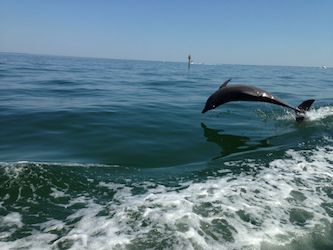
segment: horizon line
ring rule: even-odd
[[[0,52],[0,53],[15,54],[19,54],[37,56],[46,56],[61,57],[78,58],[110,60],[118,60],[139,61],[153,62],[174,63],[183,63],[187,64],[187,56],[183,56],[186,60],[182,61],[162,60],[149,59],[119,58],[104,57],[92,56],[86,56],[68,55],[50,54],[46,53],[46,54],[41,53],[25,52],[2,51],[0,51]],[[321,68],[325,67],[326,69],[331,68],[333,68],[332,66],[328,65],[307,66],[301,65],[286,65],[264,64],[253,64],[231,63],[213,63],[198,62],[198,63],[193,65],[226,65],[247,66],[261,66],[282,67],[294,67],[317,68]]]

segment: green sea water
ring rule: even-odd
[[[333,68],[227,65],[192,65],[189,71],[186,63],[157,62],[65,57],[0,53],[0,249],[333,249]],[[263,103],[234,102],[226,104],[205,114],[200,113],[207,98],[229,77],[233,82],[257,86],[270,92],[295,107],[306,99],[317,99],[304,122],[296,123],[294,113],[281,107]]]

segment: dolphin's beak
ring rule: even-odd
[[[205,106],[201,113],[203,114],[204,113],[208,111],[208,110]]]

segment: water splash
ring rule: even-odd
[[[333,106],[325,106],[317,109],[312,109],[306,112],[306,118],[304,118],[308,121],[318,121],[323,120],[329,117],[333,116]],[[276,120],[295,120],[295,113],[292,111],[287,110],[285,114],[280,116],[277,116]]]
[[[114,194],[113,199],[103,204],[87,194],[70,199],[66,207],[79,207],[63,221],[54,218],[36,225],[31,235],[10,242],[10,236],[25,225],[19,213],[10,214],[2,220],[2,224],[10,229],[8,235],[3,235],[4,241],[0,242],[0,248],[5,249],[25,247],[30,248],[59,249],[63,248],[76,249],[143,249],[160,247],[164,248],[201,249],[240,249],[244,248],[259,249],[263,246],[269,249],[292,244],[293,240],[314,237],[322,237],[323,244],[329,244],[331,235],[329,230],[333,222],[333,166],[333,148],[330,144],[333,139],[327,138],[328,145],[309,150],[287,150],[282,158],[273,160],[266,165],[257,160],[231,161],[226,163],[229,167],[244,164],[257,171],[253,174],[241,174],[226,173],[219,177],[212,177],[203,181],[182,182],[178,187],[170,187],[150,181],[128,184],[100,181],[95,188],[102,187]],[[53,190],[52,196],[66,197],[69,190]]]
[[[311,121],[316,121],[326,119],[328,117],[329,117],[333,116],[333,106],[327,106],[325,107],[321,107],[317,109],[313,109],[307,112],[307,118]]]

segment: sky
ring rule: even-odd
[[[217,0],[81,0],[0,0],[0,51],[39,54],[126,59],[136,59],[166,61],[186,61],[189,53],[195,62],[214,63],[261,65],[333,66],[333,0]]]

